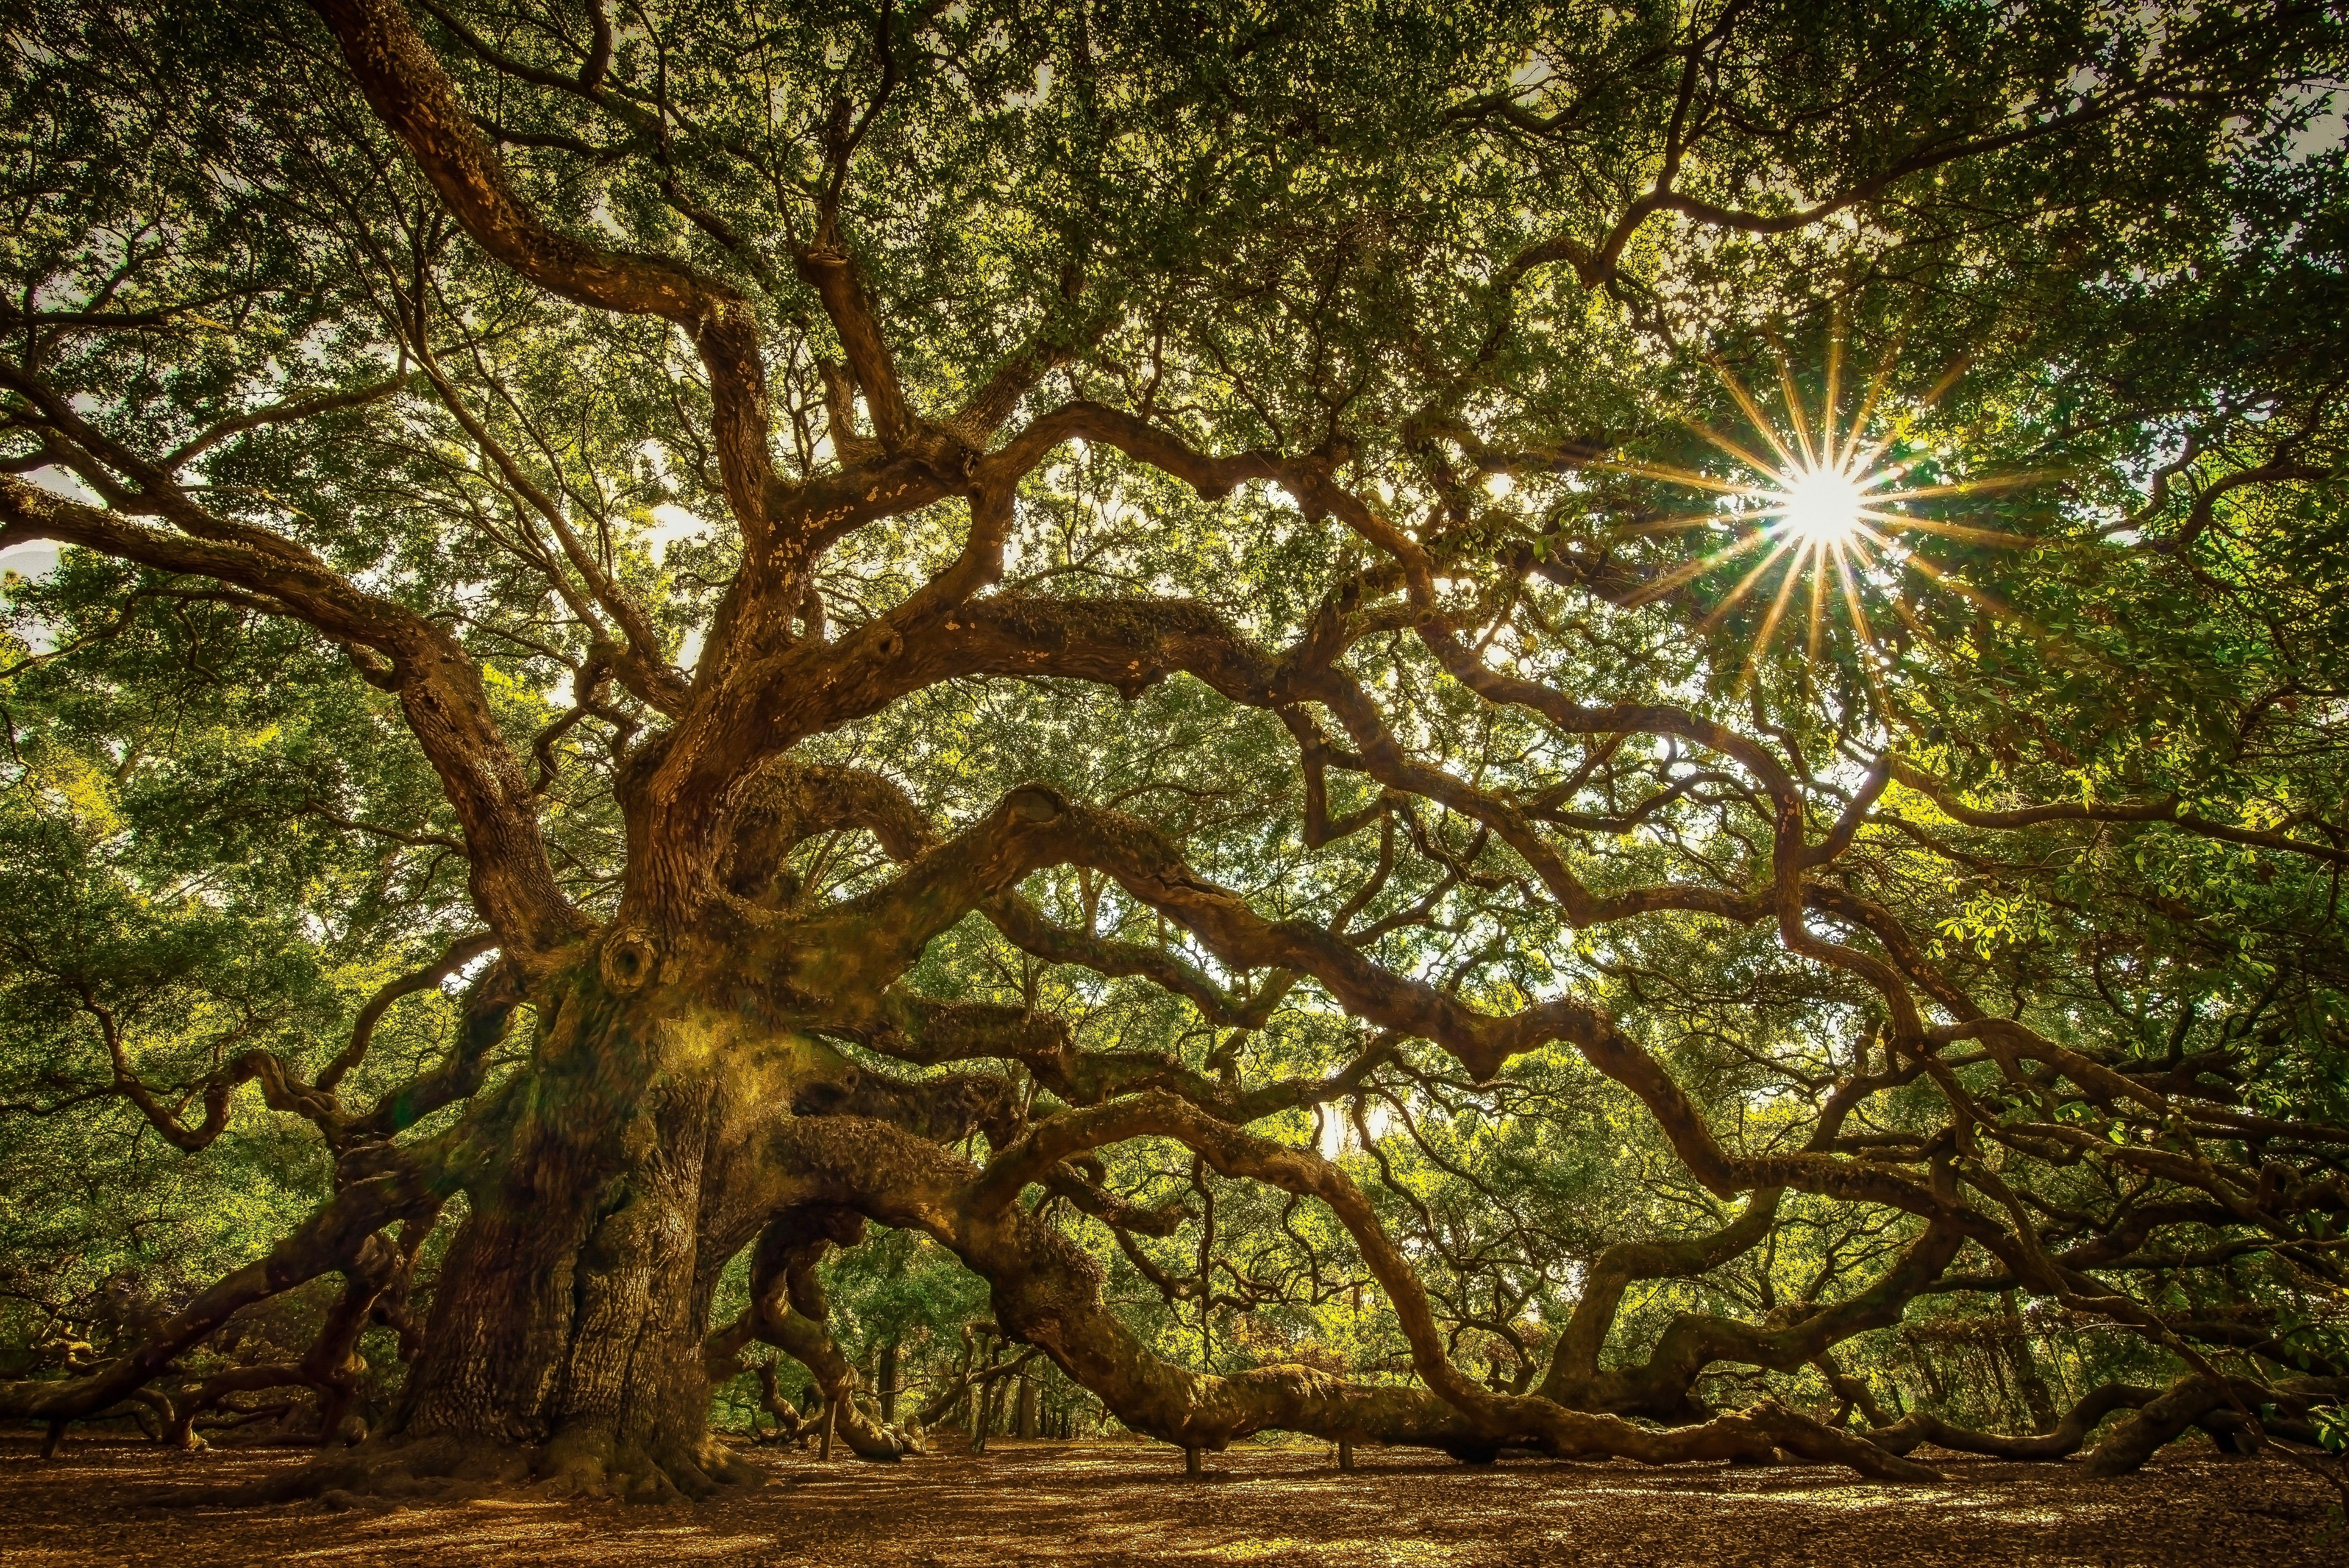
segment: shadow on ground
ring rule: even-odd
[[[2127,1568],[2257,1560],[2266,1568],[2335,1568],[2349,1558],[2349,1538],[2328,1522],[2329,1499],[2286,1464],[2174,1449],[2140,1475],[2106,1483],[2080,1480],[2072,1467],[2008,1465],[1920,1451],[1949,1475],[1943,1485],[1879,1485],[1826,1469],[1644,1468],[1527,1461],[1475,1469],[1364,1451],[1354,1472],[1338,1473],[1322,1447],[1246,1448],[1212,1458],[1205,1483],[1184,1481],[1179,1450],[1135,1442],[1000,1444],[984,1457],[938,1456],[886,1467],[752,1449],[769,1482],[709,1506],[657,1509],[512,1500],[331,1514],[313,1503],[247,1510],[133,1508],[123,1500],[150,1486],[246,1480],[302,1460],[281,1450],[172,1455],[143,1444],[84,1439],[44,1463],[32,1439],[0,1439],[0,1557],[10,1568],[270,1563],[357,1568],[379,1564],[883,1564],[918,1568],[1010,1568],[1016,1564],[2030,1564],[2033,1568]]]

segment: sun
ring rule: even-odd
[[[1909,503],[2027,485],[2048,476],[2031,473],[1977,478],[1956,483],[1905,486],[1912,464],[1890,459],[1902,421],[1872,434],[1894,367],[1888,356],[1847,420],[1841,404],[1842,344],[1838,334],[1829,344],[1823,397],[1815,422],[1804,407],[1791,363],[1778,356],[1785,424],[1769,418],[1753,395],[1716,359],[1713,369],[1767,449],[1767,456],[1692,420],[1690,428],[1751,477],[1735,477],[1617,459],[1604,467],[1712,494],[1716,500],[1703,510],[1637,523],[1620,533],[1649,534],[1706,527],[1737,530],[1731,543],[1662,573],[1625,603],[1637,605],[1663,598],[1732,560],[1761,553],[1696,628],[1707,632],[1759,589],[1769,598],[1744,674],[1751,678],[1806,583],[1809,656],[1822,654],[1830,606],[1838,604],[1860,650],[1883,653],[1866,609],[1864,590],[1906,571],[2002,614],[2005,607],[1939,567],[1920,551],[1921,535],[2007,548],[2034,548],[2034,541],[1919,513]],[[1905,624],[1922,633],[1899,593],[1876,595]],[[1957,378],[1954,370],[1920,400],[1931,407]],[[1862,657],[1872,682],[1875,663]]]
[[[1785,478],[1788,480],[1775,507],[1782,512],[1782,531],[1814,546],[1837,547],[1853,539],[1865,528],[1861,513],[1867,502],[1864,488],[1839,467],[1806,467]]]

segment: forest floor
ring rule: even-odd
[[[2223,1460],[2200,1446],[2175,1446],[2141,1474],[2107,1483],[2082,1480],[2072,1467],[2005,1464],[1920,1450],[1949,1478],[1937,1485],[1871,1484],[1839,1470],[1510,1461],[1479,1470],[1399,1451],[1359,1450],[1357,1470],[1340,1474],[1321,1445],[1246,1446],[1209,1458],[1206,1480],[1185,1482],[1177,1449],[1136,1441],[996,1442],[978,1460],[957,1452],[883,1466],[771,1449],[748,1450],[770,1480],[707,1507],[653,1508],[513,1500],[330,1513],[313,1502],[262,1508],[129,1508],[124,1494],[158,1484],[243,1482],[303,1460],[298,1451],[230,1449],[186,1456],[135,1442],[78,1438],[47,1463],[30,1437],[0,1437],[0,1563],[9,1567],[284,1563],[328,1568],[502,1564],[807,1564],[811,1568],[1011,1568],[1024,1564],[1772,1564],[1774,1568],[1949,1563],[2115,1568],[2257,1561],[2265,1568],[2349,1563],[2349,1537],[2328,1521],[2330,1499],[2303,1474],[2277,1460]]]

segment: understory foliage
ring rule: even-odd
[[[361,1472],[695,1496],[734,1473],[705,1428],[799,1437],[826,1418],[867,1458],[918,1450],[924,1430],[1143,1433],[1195,1449],[1280,1431],[1449,1450],[1816,1459],[1910,1476],[1920,1443],[2129,1470],[2183,1432],[2321,1460],[2349,1382],[2349,548],[2343,21],[2309,4],[866,5],[0,0],[0,1414],[357,1444]]]

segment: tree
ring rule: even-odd
[[[1907,1477],[1917,1441],[2052,1455],[2128,1407],[2095,1463],[2125,1469],[2189,1426],[2300,1433],[2339,1395],[2344,1161],[2342,320],[2341,23],[2319,5],[917,6],[160,5],[87,1],[10,12],[0,543],[70,546],[57,574],[20,585],[8,682],[11,1147],[132,1119],[191,1157],[222,1145],[307,1207],[242,1263],[0,1395],[56,1430],[141,1394],[179,1425],[242,1377],[349,1391],[368,1321],[404,1328],[405,1381],[379,1429],[299,1485],[536,1480],[583,1491],[700,1495],[741,1470],[707,1429],[711,1392],[762,1341],[805,1364],[859,1453],[895,1457],[832,1326],[823,1263],[877,1224],[923,1236],[988,1282],[994,1321],[1136,1429],[1196,1451],[1268,1428],[1449,1450],[1815,1459]],[[2006,1325],[2002,1292],[2126,1328],[2173,1384],[2093,1387],[2052,1433],[2018,1439],[1891,1411],[1834,1357],[1940,1299]],[[297,1362],[187,1381],[226,1324],[320,1280],[316,1340]],[[1255,1345],[1370,1287],[1373,1324],[1344,1362]],[[1839,1411],[1724,1392],[1719,1368],[1819,1377]],[[1113,1276],[1198,1332],[1188,1366],[1157,1355]],[[1706,1293],[1630,1345],[1629,1287],[1674,1279]]]

